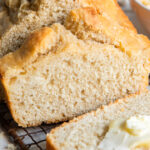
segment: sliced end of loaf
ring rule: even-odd
[[[125,14],[119,5],[118,6],[117,0],[79,0],[82,7],[91,7],[95,9],[96,9],[96,11],[100,14],[101,14],[113,22],[116,22],[121,26],[128,29],[133,31],[133,32],[137,33],[136,29],[135,28],[131,22]]]

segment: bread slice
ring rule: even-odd
[[[109,125],[111,121],[118,119],[127,119],[132,116],[139,115],[150,115],[150,92],[147,92],[139,94],[131,95],[123,99],[116,100],[115,103],[102,107],[92,112],[76,118],[71,121],[67,123],[63,123],[61,126],[54,129],[47,135],[47,150],[77,150],[81,149],[83,150],[92,149],[94,150],[99,149],[98,146],[103,139],[107,131]],[[147,150],[143,148],[139,149],[137,150]]]
[[[119,46],[118,49],[115,45],[107,43],[103,43],[93,40],[82,40],[73,34],[62,25],[58,24],[53,24],[51,28],[45,27],[33,33],[23,46],[18,50],[5,56],[0,59],[0,66],[1,80],[4,87],[7,98],[7,102],[14,119],[19,125],[24,127],[31,126],[35,126],[41,124],[42,122],[51,123],[68,120],[76,116],[97,108],[101,105],[106,104],[131,93],[135,93],[144,90],[148,84],[149,55],[148,50],[140,49],[130,55],[124,51]],[[141,42],[144,42],[143,39],[137,39]],[[118,33],[122,29],[118,28]],[[134,32],[134,36],[139,36]],[[111,21],[109,23],[111,26]]]
[[[1,57],[11,51],[13,51],[19,48],[20,46],[28,36],[33,30],[41,28],[41,27],[50,25],[53,23],[58,22],[63,23],[65,18],[70,11],[71,10],[76,8],[87,7],[93,7],[102,14],[104,15],[111,20],[116,22],[122,26],[136,32],[136,30],[131,23],[128,18],[123,12],[119,6],[116,0],[34,0],[30,1],[26,0],[22,1],[16,0],[17,1],[7,0],[2,0],[1,5],[2,9],[0,15],[0,32],[1,36],[0,43],[0,57]]]

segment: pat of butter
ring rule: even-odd
[[[150,132],[150,116],[142,116],[138,115],[140,116],[135,116],[128,119],[125,124],[125,127],[129,132],[130,133],[136,136],[136,135],[139,136],[145,135],[147,132]]]
[[[150,148],[150,116],[135,116],[131,117],[127,120],[122,120],[122,119],[111,122],[109,126],[109,129],[101,143],[99,144],[98,149],[101,150],[130,150],[134,148],[141,147],[146,147]]]

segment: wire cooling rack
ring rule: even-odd
[[[6,108],[6,104],[2,103],[4,104],[0,104],[0,123],[1,125],[7,132],[12,138],[13,141],[19,146],[21,150],[46,150],[46,134],[50,132],[50,130],[58,125],[59,124],[47,125],[42,125],[37,127],[25,128],[18,127],[16,123],[13,120],[7,107]]]

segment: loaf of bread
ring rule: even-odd
[[[100,145],[108,131],[108,127],[112,121],[125,119],[125,120],[129,118],[134,116],[145,115],[150,116],[150,92],[144,92],[144,93],[133,95],[131,95],[123,99],[119,99],[114,103],[100,108],[95,111],[86,114],[82,116],[80,116],[67,123],[63,123],[61,126],[54,129],[47,135],[47,150],[90,150],[88,149],[95,150],[101,150]],[[134,148],[134,150],[147,150],[150,148],[145,148],[143,145],[140,146],[142,147]],[[120,139],[122,143],[126,140],[129,140],[128,139],[124,137],[124,140]],[[109,142],[109,146],[112,144],[110,140]],[[115,137],[111,136],[113,137],[111,138],[117,138]],[[119,144],[119,140],[118,138],[118,142]],[[111,147],[110,150],[112,150]]]
[[[98,13],[100,13],[105,16],[110,20],[114,22],[115,21],[116,22],[123,27],[133,31],[134,32],[136,32],[136,30],[132,24],[129,20],[127,16],[126,16],[118,5],[116,0],[31,0],[33,1],[25,0],[22,1],[18,0],[13,1],[11,0],[1,0],[0,3],[0,58],[9,52],[14,51],[19,48],[24,41],[29,35],[31,32],[44,26],[48,26],[55,22],[58,22],[63,24],[66,17],[70,11],[71,10],[77,8],[88,7],[92,7],[96,9]],[[4,99],[2,86],[0,83],[0,99]]]
[[[0,37],[1,35],[0,44],[0,57],[1,57],[11,51],[13,51],[20,47],[20,46],[32,31],[41,27],[50,25],[53,23],[58,22],[63,23],[65,18],[70,11],[71,10],[75,8],[88,7],[88,6],[93,7],[100,13],[104,15],[111,20],[117,22],[124,27],[133,30],[135,33],[136,31],[131,22],[129,20],[127,16],[126,16],[118,5],[116,0],[31,0],[33,1],[25,0],[22,1],[18,0],[13,1],[11,0],[2,0],[1,4],[0,19]]]
[[[113,22],[97,12],[94,8],[87,7],[75,10],[68,16],[64,26],[60,24],[53,24],[50,28],[46,27],[34,32],[20,49],[7,55],[0,59],[0,66],[1,80],[4,87],[8,105],[15,121],[21,126],[25,127],[38,125],[43,122],[48,123],[56,123],[56,122],[68,120],[76,116],[97,108],[101,105],[106,104],[131,93],[135,93],[141,91],[145,91],[148,84],[148,75],[150,66],[150,52],[149,41],[147,38],[136,33]],[[74,20],[74,26],[68,25],[73,23]]]

